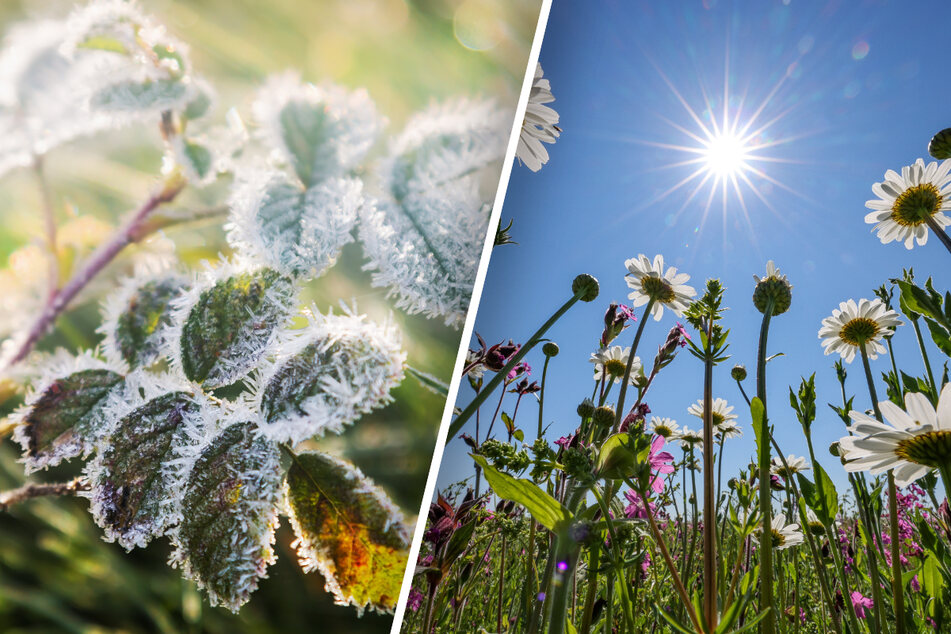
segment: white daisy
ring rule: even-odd
[[[867,471],[877,475],[893,468],[896,484],[906,486],[937,468],[951,466],[951,383],[944,385],[939,398],[937,411],[922,393],[906,393],[904,410],[890,401],[881,401],[879,406],[883,416],[887,422],[883,423],[861,412],[851,411],[853,435],[842,438],[839,442],[840,455],[845,459],[845,469],[850,472]]]
[[[731,423],[739,417],[732,413],[734,407],[729,405],[725,399],[719,398],[715,398],[712,404],[712,416],[714,427],[719,429],[726,425],[736,426]],[[703,399],[692,405],[687,409],[688,413],[702,419],[704,414]]]
[[[612,346],[592,353],[589,361],[595,365],[594,376],[594,381],[600,381],[605,373],[616,383],[620,382],[625,373],[630,353],[630,347]],[[635,355],[629,380],[631,384],[635,384],[644,376],[643,367],[639,358]]]
[[[678,437],[681,442],[682,448],[686,449],[695,446],[703,444],[703,435],[701,431],[696,431],[692,430],[685,425],[681,430]]]
[[[772,458],[770,469],[770,473],[786,478],[798,473],[812,468],[808,465],[807,466],[805,457],[797,457],[791,454],[786,457],[786,466],[778,456]]]
[[[715,428],[715,435],[718,437],[722,435],[724,439],[737,438],[744,436],[742,430],[736,422],[731,420],[732,421],[725,422]]]
[[[806,510],[807,528],[814,536],[821,537],[825,535],[825,530],[822,523],[811,509],[807,508]]]
[[[629,287],[634,290],[628,296],[636,307],[646,304],[651,299],[655,300],[651,312],[655,320],[660,320],[665,306],[680,316],[696,293],[695,289],[684,284],[690,279],[689,275],[677,272],[677,268],[673,266],[664,271],[664,259],[662,255],[657,254],[652,262],[643,254],[639,254],[637,258],[626,260],[625,265],[629,272],[625,278]]]
[[[892,170],[886,171],[883,182],[873,184],[872,189],[879,199],[866,201],[866,207],[873,210],[864,217],[866,223],[875,225],[873,229],[884,244],[894,241],[903,241],[906,249],[912,249],[915,241],[920,245],[926,244],[928,236],[927,218],[931,218],[941,228],[951,225],[951,219],[943,212],[951,210],[951,160],[926,164],[920,157],[913,165],[903,167],[900,175]]]
[[[518,143],[516,156],[533,172],[537,172],[549,159],[549,155],[543,143],[554,143],[561,133],[561,129],[556,125],[559,121],[559,114],[551,107],[544,105],[555,100],[550,88],[549,80],[543,78],[542,68],[539,62],[536,67],[534,78]]]
[[[676,421],[670,418],[653,416],[650,421],[649,426],[649,430],[652,434],[663,437],[669,441],[679,437],[680,429]]]
[[[881,300],[877,298],[873,300],[862,299],[857,303],[851,299],[840,304],[838,309],[834,310],[831,316],[824,319],[818,334],[827,355],[837,351],[846,362],[851,362],[860,350],[859,346],[864,343],[869,357],[874,360],[879,353],[886,353],[886,347],[880,342],[884,337],[890,335],[896,327],[902,323],[895,311],[889,310]]]
[[[786,525],[783,515],[774,515],[771,522],[771,535],[773,548],[777,550],[783,550],[802,543],[804,539],[799,524],[795,523]]]

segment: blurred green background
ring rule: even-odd
[[[249,104],[265,76],[293,67],[311,82],[330,80],[352,87],[365,87],[389,121],[387,134],[398,134],[409,115],[432,101],[458,95],[492,96],[514,113],[541,0],[202,0],[196,1],[142,0],[139,4],[190,46],[193,66],[218,92],[216,120],[233,105],[249,120]],[[170,549],[164,539],[131,554],[103,541],[82,499],[36,499],[0,513],[0,631],[154,632],[283,632],[287,631],[388,632],[392,617],[368,614],[359,619],[352,608],[335,606],[324,591],[322,576],[301,573],[291,548],[292,532],[282,524],[277,541],[278,561],[239,615],[209,605],[193,586],[165,564]],[[155,184],[162,156],[157,126],[132,128],[70,143],[47,156],[46,167],[57,207],[63,267],[81,260]],[[415,523],[444,401],[409,377],[394,393],[395,403],[360,420],[343,435],[321,440],[321,449],[350,459],[384,487]],[[0,182],[0,288],[3,297],[0,339],[28,323],[45,290],[46,261],[42,253],[43,221],[35,176],[26,169],[7,174]],[[377,320],[392,312],[403,333],[409,363],[448,382],[461,334],[436,321],[392,310],[383,290],[371,288],[359,243],[346,247],[335,268],[308,286],[302,298],[326,311],[343,298]],[[39,350],[86,348],[97,345],[98,302],[118,276],[129,272],[137,252],[170,253],[190,268],[228,251],[220,219],[171,227],[146,243],[126,250],[43,340]],[[0,5],[0,30],[25,18],[66,16],[73,3],[5,0]],[[17,487],[25,481],[16,446],[7,437],[0,439],[0,491]],[[185,193],[173,206],[184,211],[219,206],[227,194],[227,182]],[[22,399],[22,389],[7,380],[0,381],[0,415],[7,415]],[[64,481],[80,472],[77,462],[31,476],[34,481]]]

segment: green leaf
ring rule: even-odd
[[[827,526],[833,522],[838,512],[838,502],[837,493],[831,479],[819,463],[814,461],[813,465],[816,479],[815,485],[800,473],[796,474],[800,489],[807,505],[814,511],[821,522]]]
[[[306,185],[312,184],[327,176],[334,175],[338,170],[338,152],[336,138],[343,132],[336,117],[323,104],[293,101],[285,105],[279,115],[283,141],[291,156],[294,169],[299,179]]]
[[[86,470],[92,488],[91,511],[98,524],[105,530],[108,539],[119,543],[129,551],[136,546],[143,547],[154,537],[161,535],[178,520],[176,485],[181,476],[181,466],[177,459],[183,448],[194,444],[202,431],[200,407],[191,394],[181,391],[163,394],[144,403],[119,420],[103,448]]]
[[[172,302],[186,287],[184,280],[176,275],[163,275],[137,285],[134,279],[130,280],[105,302],[103,313],[103,324],[100,330],[105,336],[103,346],[108,357],[122,360],[132,368],[150,365],[159,358],[166,330],[172,323],[170,306]]]
[[[194,303],[187,307],[178,341],[181,367],[186,377],[211,388],[229,385],[249,372],[261,357],[275,332],[290,316],[294,294],[294,284],[290,279],[271,269],[264,269],[230,274],[207,288],[193,290]]]
[[[93,449],[97,440],[107,431],[110,423],[107,405],[112,394],[122,389],[124,382],[123,376],[88,357],[80,357],[77,365],[85,368],[46,380],[16,416],[19,421],[13,436],[23,449],[27,472],[51,466],[74,457],[88,455]]]
[[[929,329],[932,339],[939,349],[946,355],[951,356],[951,336],[949,336],[949,331],[943,326],[931,319],[925,319],[926,323]]]
[[[526,508],[535,520],[544,527],[556,533],[566,529],[573,517],[570,511],[559,502],[531,481],[527,479],[517,479],[494,468],[481,456],[470,454],[475,462],[481,467],[492,490],[500,498],[513,501]]]
[[[207,591],[211,605],[222,605],[236,612],[249,598],[275,557],[272,547],[281,497],[281,475],[279,447],[260,436],[252,423],[237,423],[229,426],[202,447],[184,486],[181,505],[183,519],[171,536],[175,549],[171,558],[172,564],[181,566],[185,575]]]
[[[472,519],[461,527],[453,532],[446,547],[444,554],[440,563],[443,570],[448,570],[454,561],[464,553],[469,546],[471,539],[479,519]]]
[[[633,441],[628,433],[618,433],[610,436],[602,443],[598,456],[596,469],[600,477],[608,479],[621,479],[631,477],[634,472],[634,468],[637,463],[637,456],[633,447]]]
[[[90,101],[90,108],[95,111],[114,112],[129,112],[174,110],[183,107],[185,101],[189,96],[188,85],[178,80],[168,79],[142,81],[122,81],[105,87],[92,94]]]
[[[367,608],[382,612],[392,612],[397,602],[408,558],[410,538],[399,510],[375,484],[352,465],[327,455],[315,452],[296,455],[288,472],[286,488],[291,520],[298,538],[298,553],[304,572],[319,570],[326,580],[328,590],[332,592],[338,605],[352,605],[362,611]]]
[[[200,184],[206,182],[213,173],[214,157],[210,149],[205,145],[195,140],[184,138],[180,138],[177,143],[178,148],[177,159],[184,169],[186,175],[190,181]]]
[[[129,52],[125,45],[117,38],[102,34],[96,36],[88,37],[76,45],[77,49],[96,50],[116,53],[128,56]]]
[[[751,402],[751,409],[752,423],[759,455],[763,452],[769,452],[769,437],[765,415],[765,408],[762,402],[758,397],[754,397]]]

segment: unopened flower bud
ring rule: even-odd
[[[792,286],[774,265],[773,261],[768,261],[767,266],[767,275],[763,278],[753,275],[756,285],[752,299],[755,306],[761,313],[765,313],[768,305],[772,303],[772,315],[779,315],[787,311],[791,303],[791,292]]]
[[[571,289],[574,295],[582,301],[589,302],[597,298],[599,291],[599,284],[596,278],[589,274],[582,274],[574,278]]]
[[[557,344],[553,342],[546,342],[543,346],[542,350],[546,357],[553,357],[557,356],[559,352],[559,348]]]
[[[740,364],[736,364],[731,371],[731,377],[735,380],[741,382],[745,380],[747,376],[747,371],[744,365]]]
[[[943,160],[951,158],[951,128],[947,128],[936,133],[929,143],[928,148],[929,154],[936,159]]]
[[[586,419],[592,416],[595,410],[595,407],[592,400],[589,398],[587,398],[579,404],[577,408],[577,413],[582,419]]]
[[[832,443],[829,447],[829,451],[831,455],[837,457],[841,457],[840,447],[838,441]]]
[[[607,427],[614,424],[615,418],[615,412],[613,408],[609,406],[602,406],[595,409],[593,415],[593,420],[594,424],[600,427]]]

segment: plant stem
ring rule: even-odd
[[[647,304],[641,320],[636,331],[635,337],[631,347],[624,375],[621,384],[621,391],[618,398],[614,428],[619,428],[620,424],[624,417],[624,403],[630,375],[632,370],[633,362],[640,339],[655,300],[652,297]]]
[[[44,160],[42,156],[36,156],[34,160],[34,170],[41,196],[45,223],[47,253],[49,262],[49,275],[48,298],[52,298],[59,286],[59,263],[57,241],[57,229],[55,213],[55,207],[44,169]]]
[[[939,226],[931,215],[926,216],[926,222],[931,230],[939,239],[948,251],[951,253],[951,239],[943,229]]]
[[[574,295],[567,301],[552,315],[512,357],[506,364],[463,410],[450,425],[447,437],[452,438],[458,434],[464,424],[475,413],[490,394],[495,390],[508,374],[527,354],[532,348],[540,342],[545,332],[565,314],[579,299],[583,289],[579,289],[578,294]]]
[[[918,319],[911,319],[916,336],[919,348],[928,377],[932,392],[937,399],[939,391],[936,385],[926,348],[921,332]],[[900,376],[898,376],[896,370],[896,380],[900,380]],[[892,354],[892,360],[894,364],[894,357]]]
[[[890,549],[891,553],[893,608],[896,624],[896,634],[905,634],[904,609],[904,599],[902,583],[902,575],[898,529],[897,495],[893,472],[891,469],[887,471],[890,524]],[[869,363],[868,354],[863,341],[859,346],[875,415],[879,423],[884,421],[879,407],[877,394]],[[947,240],[947,235],[941,232],[945,236]]]
[[[766,388],[766,351],[769,325],[775,302],[770,298],[764,310],[759,339],[756,382],[757,386],[757,396],[762,403],[764,409],[760,433],[761,442],[758,451],[759,502],[763,537],[760,541],[760,611],[769,610],[760,625],[763,634],[775,634],[775,616],[773,592],[773,549],[771,537],[767,538],[771,529],[771,504],[772,500],[770,482],[770,432],[767,411]]]
[[[502,615],[504,579],[505,567],[506,541],[506,536],[503,532],[501,547],[501,557],[499,573],[498,592],[497,619],[497,632],[502,633]]]
[[[29,329],[22,335],[17,338],[18,342],[12,355],[0,361],[0,372],[5,371],[25,358],[58,317],[89,282],[129,244],[141,239],[141,226],[151,213],[162,205],[171,201],[184,189],[186,183],[182,178],[166,182],[160,190],[152,194],[146,201],[118,231],[106,242],[101,245],[67,283],[51,295],[44,309]]]
[[[714,446],[713,397],[712,392],[714,359],[711,350],[706,350],[704,365],[703,454],[704,506],[703,515],[703,598],[704,620],[711,632],[717,630],[717,574],[716,533],[716,509],[717,503],[714,478]],[[707,346],[712,348],[712,336],[713,320],[709,319],[707,325]]]
[[[45,484],[28,483],[16,489],[0,493],[0,511],[5,511],[14,505],[33,498],[49,496],[73,496],[80,492],[89,490],[90,486],[86,478],[78,477],[68,482]]]
[[[539,395],[538,423],[536,440],[542,437],[543,431],[543,410],[547,370],[551,357],[546,355],[543,367],[542,377],[540,386]]]

